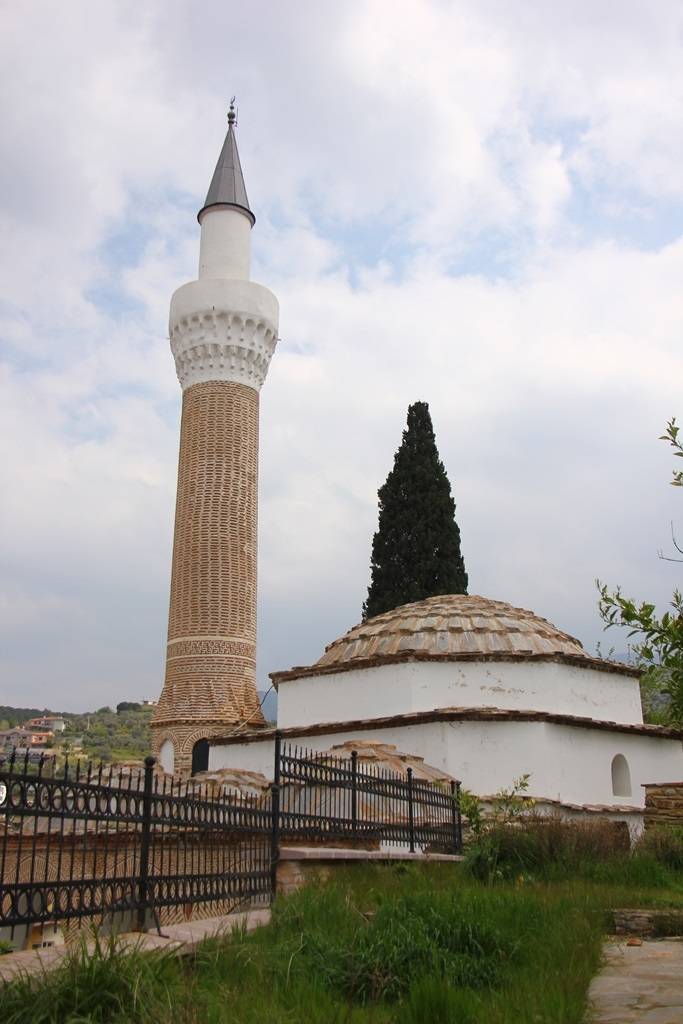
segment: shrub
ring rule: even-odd
[[[669,826],[657,825],[644,833],[637,846],[637,852],[651,855],[656,861],[673,870],[683,870],[683,826]]]
[[[627,827],[623,823],[603,820],[570,821],[552,817],[533,816],[514,828],[499,830],[498,839],[501,849],[500,858],[508,862],[518,861],[521,867],[531,870],[541,868],[549,864],[559,864],[569,869],[574,868],[587,861],[598,860],[602,861],[629,854],[630,845]]]
[[[623,861],[628,858],[630,848],[628,830],[624,823],[603,820],[573,821],[534,814],[511,822],[494,823],[467,852],[466,863],[473,876],[481,880],[515,877],[521,873],[565,875],[585,872],[587,866],[612,864],[617,860]]]

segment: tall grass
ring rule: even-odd
[[[86,948],[85,942],[72,951],[59,968],[41,975],[21,978],[0,989],[0,1020],[5,1024],[67,1024],[107,1024],[111,1022],[137,1024],[155,1019],[165,1020],[179,988],[177,964],[167,952],[145,955],[135,951],[128,952],[113,938],[96,940],[94,948]]]
[[[511,823],[494,824],[473,843],[467,854],[468,869],[480,881],[490,881],[528,876],[536,880],[557,881],[584,880],[615,885],[675,888],[683,877],[680,872],[683,867],[683,829],[658,829],[648,832],[632,850],[624,824],[601,820],[572,822],[556,818],[531,815]]]
[[[258,1024],[472,1024],[580,1024],[589,980],[597,968],[609,907],[670,898],[668,889],[576,881],[560,883],[516,881],[484,886],[453,865],[355,866],[326,887],[311,886],[275,904],[271,925],[248,935],[243,933],[205,943],[191,956],[179,961],[166,954],[124,954],[114,941],[100,945],[92,957],[78,950],[60,969],[42,978],[20,980],[0,990],[0,1019],[3,1024]]]
[[[638,846],[638,852],[648,854],[670,870],[683,872],[683,826],[657,826],[645,832]]]

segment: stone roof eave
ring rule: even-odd
[[[560,652],[546,654],[529,652],[453,653],[440,653],[409,651],[403,653],[355,659],[342,663],[327,665],[296,666],[288,670],[278,671],[270,673],[270,678],[276,690],[282,682],[322,675],[336,674],[353,670],[362,670],[385,665],[415,662],[502,662],[557,663],[637,678],[641,675],[640,669],[622,663],[605,660],[585,655],[572,655]]]
[[[501,722],[529,722],[598,730],[665,739],[683,740],[683,730],[662,726],[634,723],[621,723],[572,715],[529,710],[503,709],[483,706],[471,708],[451,707],[372,718],[322,723],[299,727],[293,726],[279,730],[281,737],[290,740],[311,736],[337,734],[352,731],[369,731],[400,726],[404,727],[441,722],[458,722],[475,721],[492,723]],[[274,727],[228,735],[217,735],[209,739],[213,745],[221,746],[255,742],[274,739],[277,731]]]

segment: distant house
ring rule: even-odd
[[[52,730],[17,727],[8,730],[0,731],[0,746],[6,751],[11,749],[37,751],[45,749],[54,737]]]
[[[24,728],[42,730],[48,730],[54,733],[60,733],[64,731],[66,727],[66,722],[62,716],[45,715],[34,718],[24,723]]]

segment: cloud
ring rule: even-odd
[[[240,153],[254,210],[254,277],[277,292],[283,333],[262,395],[259,673],[314,659],[332,639],[358,619],[367,581],[377,490],[389,471],[410,401],[428,399],[452,486],[473,590],[533,608],[592,646],[601,634],[595,610],[594,576],[663,602],[674,585],[676,567],[655,558],[680,507],[668,482],[671,458],[657,436],[680,404],[683,246],[681,9],[673,0],[645,11],[640,3],[571,5],[363,0],[346,4],[161,4],[75,2],[63,7],[16,5],[3,11],[2,85],[5,154],[0,166],[0,452],[6,484],[0,506],[1,693],[5,701],[80,708],[158,693],[163,667],[180,396],[165,335],[169,295],[196,272],[198,209],[221,143],[227,99],[238,92]]]

